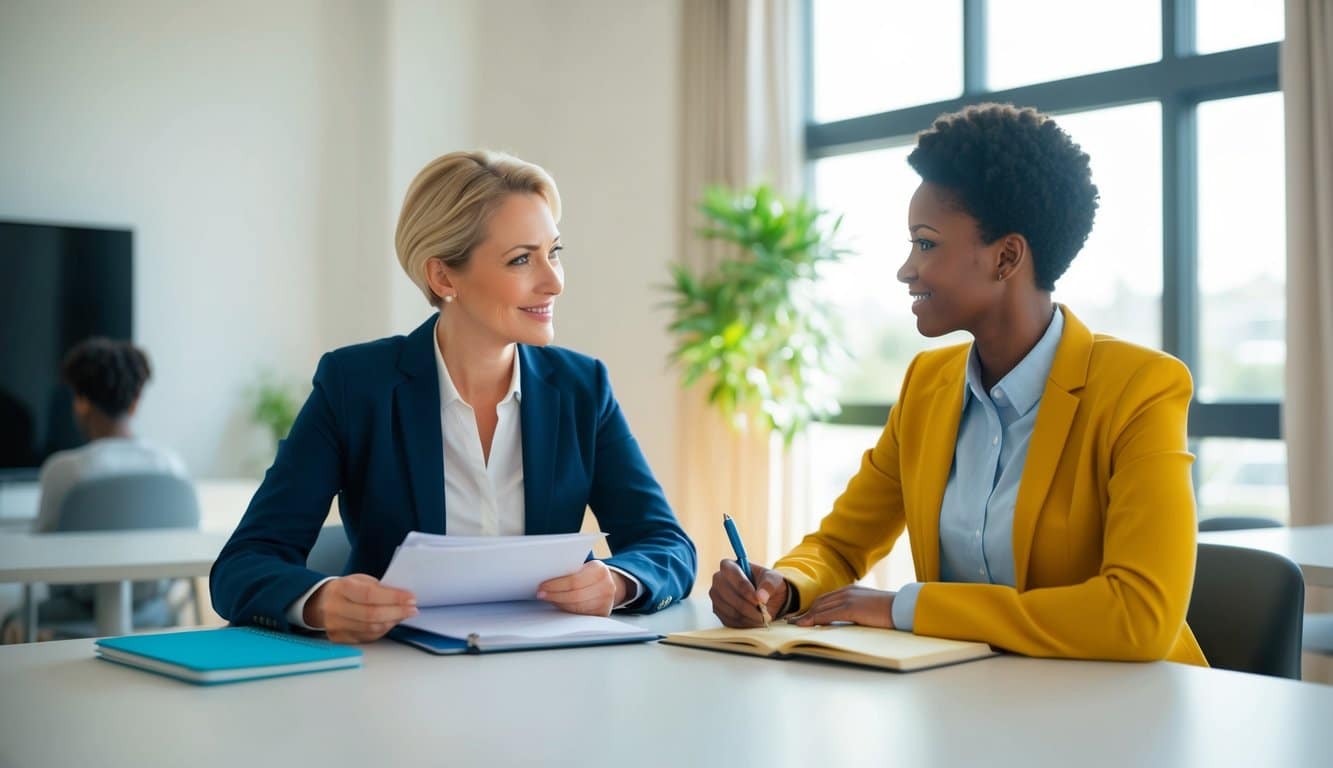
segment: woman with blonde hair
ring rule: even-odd
[[[676,520],[612,393],[606,368],[600,361],[552,345],[554,310],[565,281],[559,230],[560,200],[555,183],[542,168],[502,153],[477,151],[448,153],[426,165],[409,187],[399,220],[395,246],[403,268],[436,311],[412,333],[343,348],[322,356],[310,394],[240,525],[212,568],[213,605],[228,620],[277,628],[324,629],[337,642],[371,642],[417,611],[412,594],[379,583],[396,547],[410,531],[472,535],[576,533],[589,506],[608,537],[612,558],[589,561],[574,573],[543,583],[535,596],[571,613],[608,615],[613,609],[649,613],[688,595],[695,571],[695,548]],[[345,576],[308,570],[306,560],[335,493],[352,550]]]

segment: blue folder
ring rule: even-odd
[[[206,685],[361,666],[363,654],[360,650],[315,639],[268,631],[252,627],[228,627],[217,629],[126,636],[99,640],[95,642],[98,658],[191,682]]]

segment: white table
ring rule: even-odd
[[[1254,529],[1201,533],[1198,537],[1198,542],[1255,548],[1283,555],[1300,565],[1307,585],[1333,588],[1333,525],[1299,527]]]
[[[224,531],[158,530],[34,534],[28,532],[0,530],[0,582],[64,584],[96,583],[95,607],[98,632],[104,635],[126,634],[131,630],[131,581],[206,576],[230,534]],[[32,603],[30,589],[25,589],[25,611],[30,636],[35,623],[35,607]]]
[[[91,640],[73,640],[0,648],[0,765],[134,767],[150,764],[230,767],[248,764],[345,766],[490,765],[668,766],[907,765],[1084,766],[1327,765],[1333,753],[1333,687],[1166,663],[1143,664],[1055,661],[1006,656],[904,675],[812,661],[776,661],[654,644],[439,658],[386,640],[366,648],[364,668],[204,688],[94,660]],[[662,631],[713,623],[702,601],[695,600],[634,622]]]

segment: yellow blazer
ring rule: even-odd
[[[921,353],[913,360],[881,437],[819,528],[774,566],[797,588],[801,610],[819,595],[855,582],[888,553],[906,526],[920,589],[913,630],[924,635],[988,642],[995,647],[1030,656],[1117,660],[1169,660],[1206,666],[1206,660],[1184,620],[1192,588],[1196,550],[1196,516],[1185,425],[1193,385],[1187,367],[1171,356],[1102,335],[1094,335],[1063,305],[1065,326],[1039,406],[1014,509],[1013,539],[1016,586],[939,582],[939,516],[960,422],[969,344]]]

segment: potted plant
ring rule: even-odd
[[[697,232],[703,238],[733,245],[713,268],[697,273],[682,264],[671,265],[673,318],[667,329],[677,338],[670,359],[682,367],[682,386],[689,387],[702,380],[709,385],[707,399],[738,426],[753,418],[782,435],[786,445],[813,420],[838,413],[833,370],[847,356],[838,336],[830,307],[815,294],[819,265],[838,261],[846,251],[833,245],[841,217],[825,225],[827,213],[803,198],[786,203],[766,184],[738,192],[715,186],[707,190],[699,206],[708,223]]]
[[[271,370],[261,372],[249,394],[250,406],[250,415],[253,422],[265,428],[270,435],[275,449],[278,443],[287,436],[295,420],[299,407],[297,396]]]

